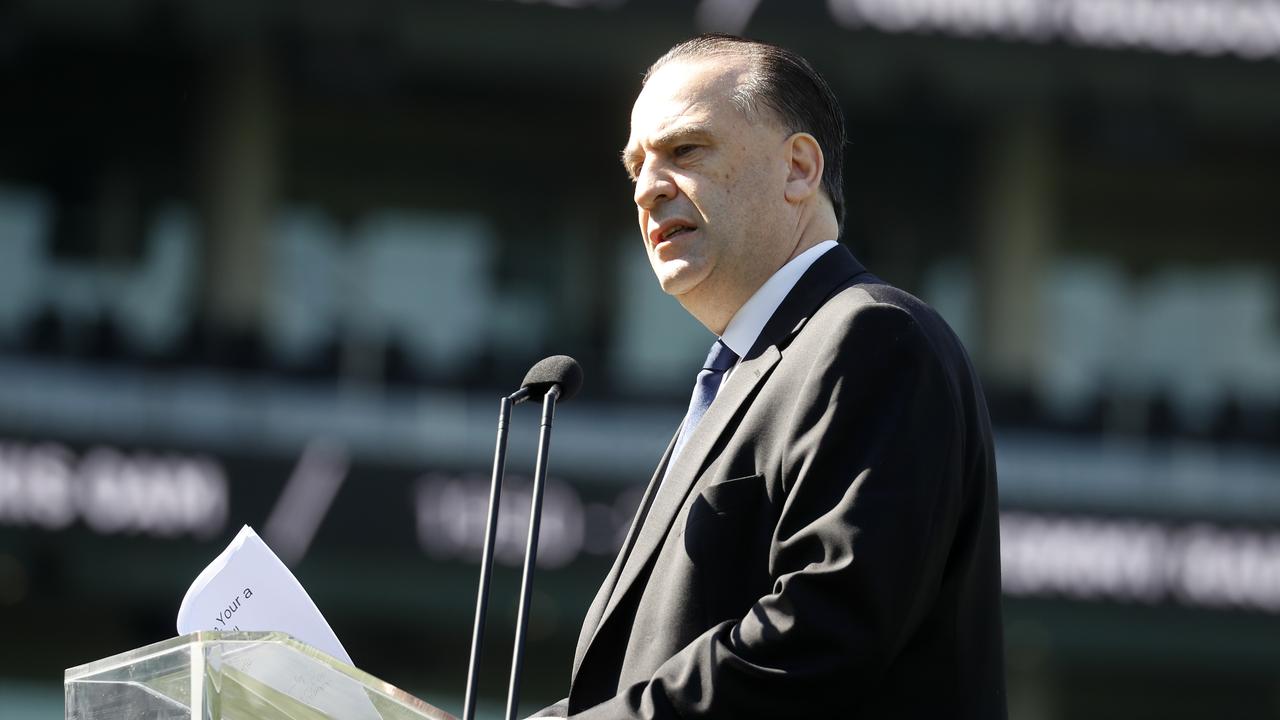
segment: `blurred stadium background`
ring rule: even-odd
[[[850,122],[847,243],[878,274],[934,303],[961,333],[982,370],[999,439],[1010,715],[1019,720],[1280,717],[1280,2],[1269,0],[776,0],[475,2],[221,0],[3,0],[0,15],[0,718],[59,718],[62,669],[169,637],[184,589],[245,522],[257,528],[294,569],[361,667],[450,711],[460,713],[496,403],[544,353],[574,354],[587,370],[585,392],[557,416],[522,710],[528,712],[564,694],[577,627],[664,443],[677,424],[708,335],[656,288],[635,230],[629,185],[616,160],[643,68],[670,44],[702,29],[738,31],[791,46],[811,59],[840,95]],[[537,413],[518,409],[483,677],[484,712],[497,717],[505,692]]]

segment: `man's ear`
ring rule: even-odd
[[[788,172],[784,192],[787,201],[795,203],[802,202],[820,190],[824,166],[824,158],[819,143],[810,133],[799,132],[790,136],[786,142],[786,155],[788,163]]]

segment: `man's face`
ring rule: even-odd
[[[792,248],[784,246],[790,214],[783,192],[788,169],[784,151],[788,135],[766,110],[747,114],[734,105],[730,97],[749,69],[747,60],[728,56],[667,63],[651,76],[633,107],[630,138],[622,158],[635,183],[634,199],[647,254],[663,290],[678,297],[686,307],[714,308],[717,314],[732,314],[786,260]]]

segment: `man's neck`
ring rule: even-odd
[[[751,297],[779,270],[811,248],[826,240],[838,240],[839,228],[833,209],[827,201],[817,206],[810,206],[809,211],[800,213],[796,219],[796,224],[790,235],[794,239],[787,254],[757,277],[739,278],[734,287],[710,287],[703,285],[684,295],[677,296],[678,301],[696,319],[717,336],[722,335],[731,320]]]
[[[766,324],[809,268],[826,252],[836,246],[836,241],[826,241],[812,246],[790,260],[771,276],[743,305],[731,319],[720,336],[722,341],[740,357],[746,357],[757,342]]]

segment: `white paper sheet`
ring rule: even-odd
[[[200,573],[184,596],[177,616],[177,630],[180,635],[207,630],[230,631],[282,631],[297,639],[349,664],[353,663],[329,625],[297,579],[250,527],[245,525],[225,550]]]

